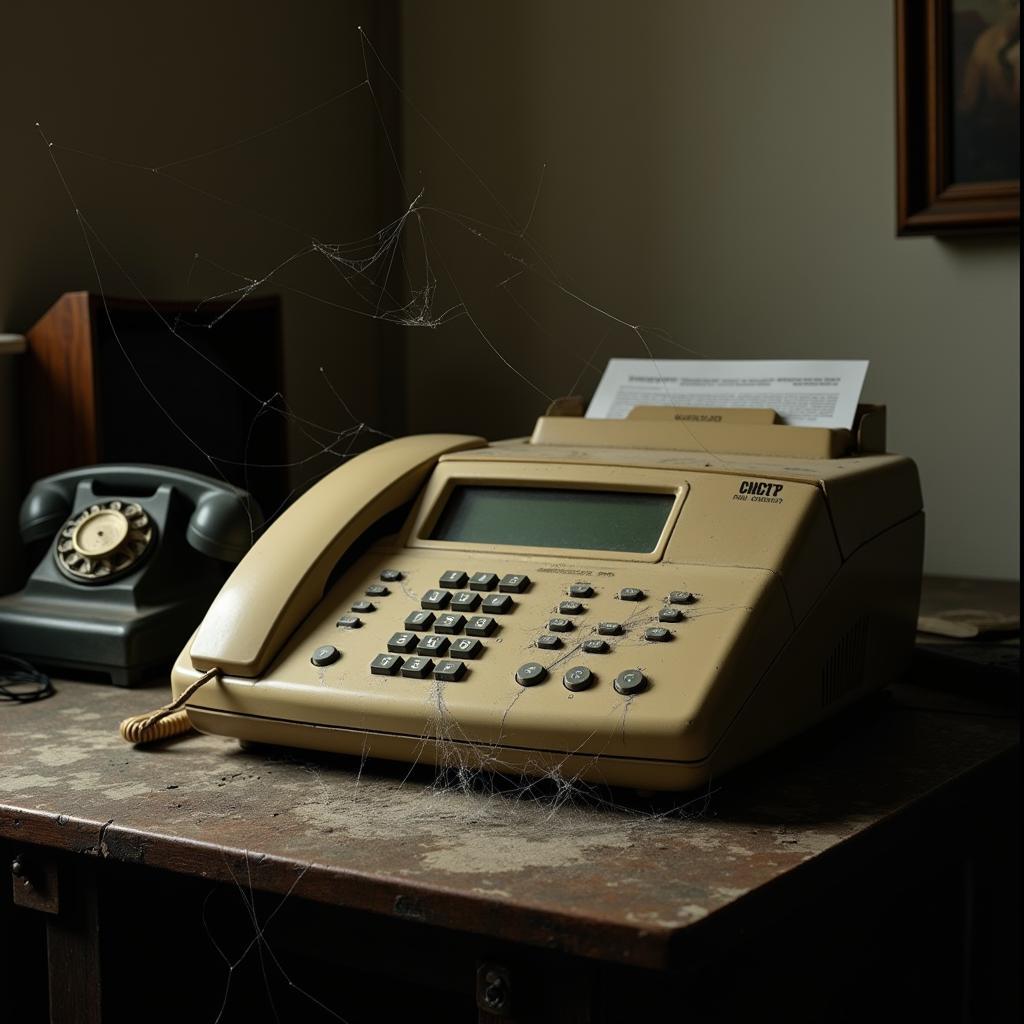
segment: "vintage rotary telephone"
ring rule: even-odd
[[[160,466],[112,465],[79,468],[39,480],[25,497],[20,514],[20,535],[28,547],[46,542],[46,550],[23,590],[0,599],[0,651],[73,674],[100,673],[119,685],[130,685],[166,668],[204,614],[232,567],[248,550],[263,517],[251,497],[243,490],[199,474]]]

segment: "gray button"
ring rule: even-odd
[[[404,659],[395,654],[378,654],[372,661],[370,666],[372,674],[391,676],[395,675],[401,667]]]
[[[417,644],[416,650],[417,654],[425,656],[432,655],[442,655],[447,651],[449,644],[448,638],[444,636],[434,635],[428,635],[420,638]]]
[[[549,620],[548,627],[552,632],[560,633],[572,631],[574,629],[574,625],[572,621],[566,618],[555,617]]]
[[[481,599],[479,594],[471,591],[459,591],[454,593],[451,600],[450,607],[453,611],[468,612],[475,611],[480,603]]]
[[[621,694],[626,695],[632,695],[640,692],[646,687],[646,679],[641,671],[637,669],[632,669],[621,672],[615,679],[613,685],[615,690]]]
[[[310,659],[313,665],[319,667],[323,667],[332,664],[340,658],[340,652],[332,645],[324,645],[315,649]]]
[[[683,620],[684,614],[680,609],[672,607],[663,607],[659,613],[659,621],[666,622],[678,622]]]
[[[402,580],[402,572],[394,569],[383,569],[379,576],[380,580],[384,582],[396,582]]]
[[[641,601],[645,596],[643,589],[632,587],[626,587],[619,590],[619,599],[627,601]]]
[[[438,610],[446,608],[451,598],[451,594],[446,590],[431,589],[427,591],[422,595],[421,602],[421,607],[425,609],[431,609]]]
[[[379,597],[389,596],[390,592],[389,588],[382,584],[372,584],[366,587],[365,594],[368,596]]]
[[[581,602],[574,600],[560,602],[558,608],[559,613],[563,615],[579,615],[583,613],[585,609]]]
[[[495,621],[492,617],[486,616],[475,616],[468,619],[465,629],[467,634],[474,636],[488,636],[495,630]]]
[[[364,600],[355,601],[351,606],[351,611],[361,613],[370,613],[375,611],[376,607],[372,602]]]
[[[595,681],[593,673],[588,667],[581,666],[571,668],[564,673],[563,680],[564,686],[571,691],[577,692],[586,689]]]
[[[689,604],[694,602],[695,598],[691,592],[685,591],[674,591],[670,593],[669,598],[670,603],[675,604]]]
[[[358,616],[352,615],[343,615],[336,623],[337,627],[352,629],[356,629],[362,627],[362,621]]]
[[[438,616],[435,623],[434,628],[437,633],[452,634],[460,633],[466,621],[465,616],[455,613],[447,613]]]
[[[538,684],[544,681],[547,676],[547,670],[541,665],[534,662],[530,662],[521,666],[516,673],[515,677],[517,682],[524,687]]]
[[[493,591],[498,582],[498,578],[496,574],[488,572],[479,572],[473,574],[470,578],[470,588],[477,591]]]
[[[407,630],[422,631],[428,631],[432,626],[435,620],[435,616],[430,611],[417,611],[408,615],[404,621],[404,625]]]
[[[421,678],[425,678],[430,675],[434,668],[434,663],[430,657],[413,657],[406,660],[400,669],[401,673],[403,677]]]
[[[391,636],[387,643],[387,647],[389,652],[406,654],[411,652],[417,646],[418,638],[415,633],[409,632],[397,632]]]
[[[537,642],[537,647],[541,649],[546,649],[548,650],[561,648],[562,644],[561,638],[553,634],[545,634],[538,637]]]
[[[512,598],[507,594],[490,594],[482,601],[482,610],[494,614],[506,614],[510,612],[514,606]]]
[[[648,627],[645,632],[645,639],[654,642],[661,642],[668,641],[672,635],[670,631],[663,627]]]
[[[468,579],[467,574],[461,570],[450,570],[443,573],[439,579],[439,586],[443,588],[458,589],[465,586]]]
[[[568,592],[571,597],[578,598],[588,598],[592,596],[594,592],[592,586],[588,583],[581,583],[570,584]]]
[[[434,672],[434,678],[439,680],[448,681],[457,681],[465,675],[466,671],[466,667],[463,662],[455,660],[440,660],[436,665]]]
[[[472,637],[463,637],[452,642],[450,650],[450,653],[453,658],[464,659],[474,659],[479,656],[483,649],[483,645],[479,639]]]
[[[501,579],[498,586],[499,591],[506,593],[521,593],[527,590],[531,582],[528,576],[520,574],[506,574]]]
[[[598,633],[602,635],[619,635],[622,631],[622,627],[620,623],[614,622],[601,622],[598,626]]]
[[[596,654],[602,654],[608,652],[608,645],[605,640],[596,638],[584,641],[582,645],[582,649],[585,653]]]

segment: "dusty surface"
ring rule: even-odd
[[[258,887],[398,916],[652,967],[664,963],[670,943],[682,931],[741,904],[750,892],[800,878],[803,866],[865,839],[872,826],[1003,752],[1016,742],[1015,720],[957,707],[913,686],[723,782],[707,794],[652,802],[633,795],[563,789],[553,785],[496,789],[480,778],[468,791],[438,785],[431,770],[282,751],[243,750],[232,740],[197,735],[153,749],[132,749],[116,735],[119,720],[162,703],[163,689],[125,691],[102,685],[64,682],[53,699],[26,706],[0,706],[0,836],[211,877],[227,878],[242,865]]]

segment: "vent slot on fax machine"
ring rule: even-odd
[[[187,712],[197,729],[247,740],[398,760],[567,777],[642,788],[683,789],[698,786],[829,716],[905,672],[912,652],[921,581],[924,520],[917,470],[909,458],[885,453],[884,407],[861,406],[852,431],[781,425],[770,410],[639,408],[626,420],[584,419],[579,401],[560,400],[538,421],[532,437],[494,443],[461,434],[414,436],[387,443],[348,461],[307,492],[272,525],[234,571],[173,669],[175,697],[209,669],[220,673],[192,697]]]

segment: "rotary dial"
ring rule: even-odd
[[[134,567],[148,550],[154,538],[154,527],[141,505],[114,500],[88,506],[69,520],[61,530],[55,551],[55,558],[62,573],[72,579],[84,583],[100,583],[119,577]]]

